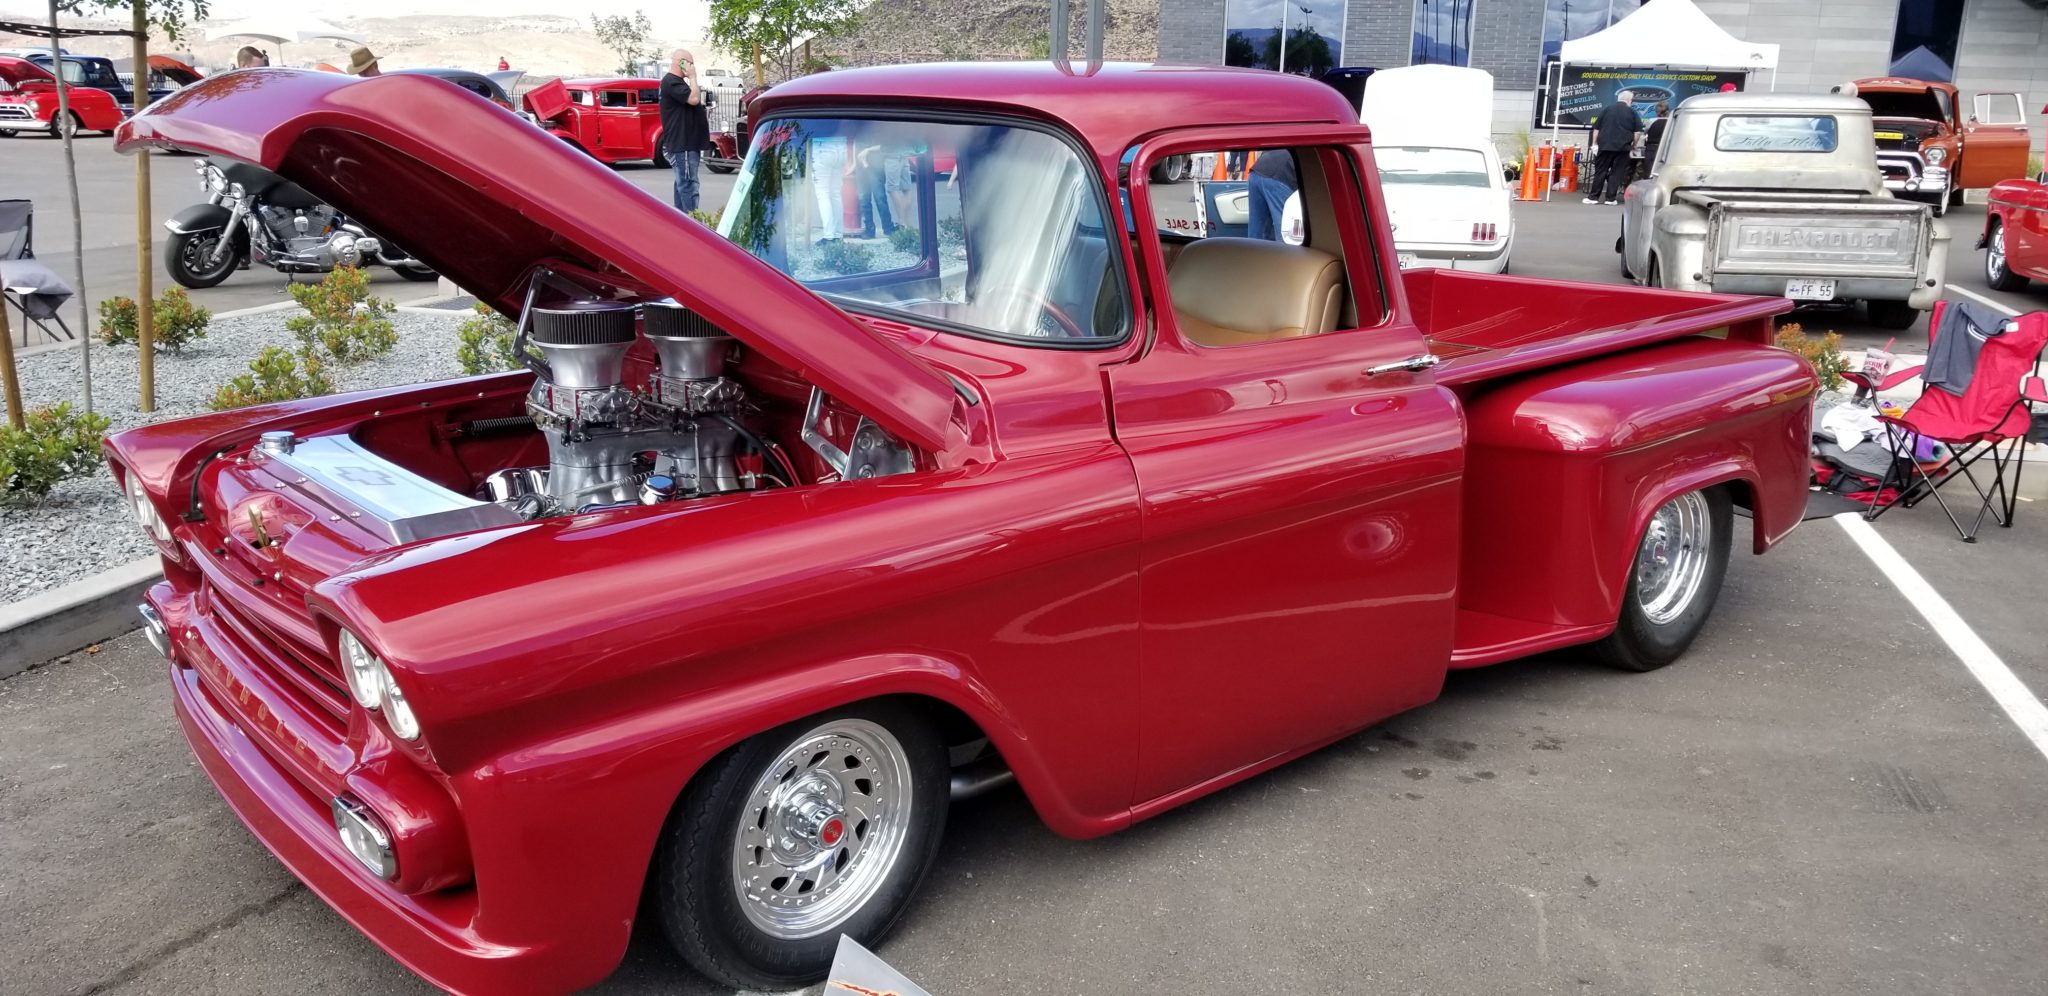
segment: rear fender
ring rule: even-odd
[[[1638,541],[1655,508],[1688,491],[1737,481],[1755,522],[1751,548],[1761,553],[1789,533],[1804,512],[1811,400],[1817,382],[1809,365],[1781,349],[1739,342],[1697,338],[1599,359],[1515,381],[1473,401],[1460,608],[1557,626],[1611,626],[1618,616],[1622,592]]]

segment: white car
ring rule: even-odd
[[[1514,192],[1509,191],[1497,150],[1490,138],[1492,77],[1481,70],[1432,65],[1383,70],[1368,78],[1360,118],[1373,129],[1374,152],[1401,266],[1463,269],[1491,273],[1507,272],[1512,248]],[[1298,198],[1290,198],[1282,219],[1283,238],[1298,244],[1302,237]]]

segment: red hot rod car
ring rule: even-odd
[[[1107,833],[1237,782],[1437,696],[1447,673],[1580,643],[1627,669],[1674,661],[1708,619],[1735,539],[1761,553],[1792,530],[1805,504],[1812,370],[1768,341],[1781,301],[1397,268],[1368,132],[1339,93],[1312,80],[1255,71],[1108,66],[1090,77],[1020,62],[850,70],[797,79],[766,94],[720,237],[570,149],[425,79],[275,72],[261,89],[203,80],[125,125],[121,147],[182,147],[262,164],[391,237],[510,317],[535,356],[531,370],[217,413],[120,432],[105,449],[167,571],[143,609],[193,751],[237,814],[309,886],[399,961],[441,987],[475,992],[562,991],[594,983],[619,963],[638,909],[650,909],[691,965],[726,984],[780,990],[820,979],[841,933],[872,944],[899,919],[936,852],[950,797],[1014,780],[1049,827],[1077,839]],[[1221,148],[1290,149],[1300,174],[1306,244],[1174,237],[1125,219],[1153,217],[1150,168],[1163,158]],[[864,241],[841,228],[848,170],[898,234]]]
[[[113,97],[104,90],[78,85],[67,87],[70,119],[62,119],[55,77],[39,65],[24,59],[0,57],[0,137],[7,137],[21,131],[44,131],[56,136],[66,131],[112,131],[121,123],[123,116]]]
[[[659,80],[638,78],[554,80],[528,91],[522,98],[522,105],[547,132],[606,164],[645,159],[665,168],[668,162],[662,146],[662,129],[659,111]],[[722,153],[719,147],[707,145],[706,153],[716,157]]]
[[[1984,230],[1977,247],[1986,250],[1985,277],[1990,288],[2002,291],[2022,290],[2032,281],[2048,281],[2048,172],[2029,178],[2004,180],[1990,190]]]

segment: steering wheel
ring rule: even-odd
[[[1035,306],[1040,314],[1049,319],[1059,328],[1064,337],[1075,339],[1093,338],[1070,316],[1043,291],[1028,289],[1012,285],[997,290],[991,297],[998,299],[1016,298]]]

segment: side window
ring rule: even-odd
[[[1973,115],[1981,125],[2022,125],[2027,123],[2016,93],[1984,93],[1975,96]]]
[[[1220,151],[1191,157],[1192,178],[1184,185],[1150,182],[1156,232],[1167,267],[1169,291],[1178,329],[1191,344],[1212,347],[1237,347],[1379,325],[1385,317],[1384,295],[1371,226],[1345,223],[1366,213],[1364,193],[1349,149],[1305,146]],[[1192,213],[1192,226],[1181,219]]]
[[[631,106],[632,100],[632,95],[630,91],[618,90],[599,91],[600,106],[608,108],[615,108]]]
[[[657,104],[659,101],[659,90],[656,88],[643,88],[638,91],[638,102],[643,105]]]
[[[572,90],[567,93],[572,104],[581,105],[589,105],[591,101],[590,93],[586,91],[576,90]]]

